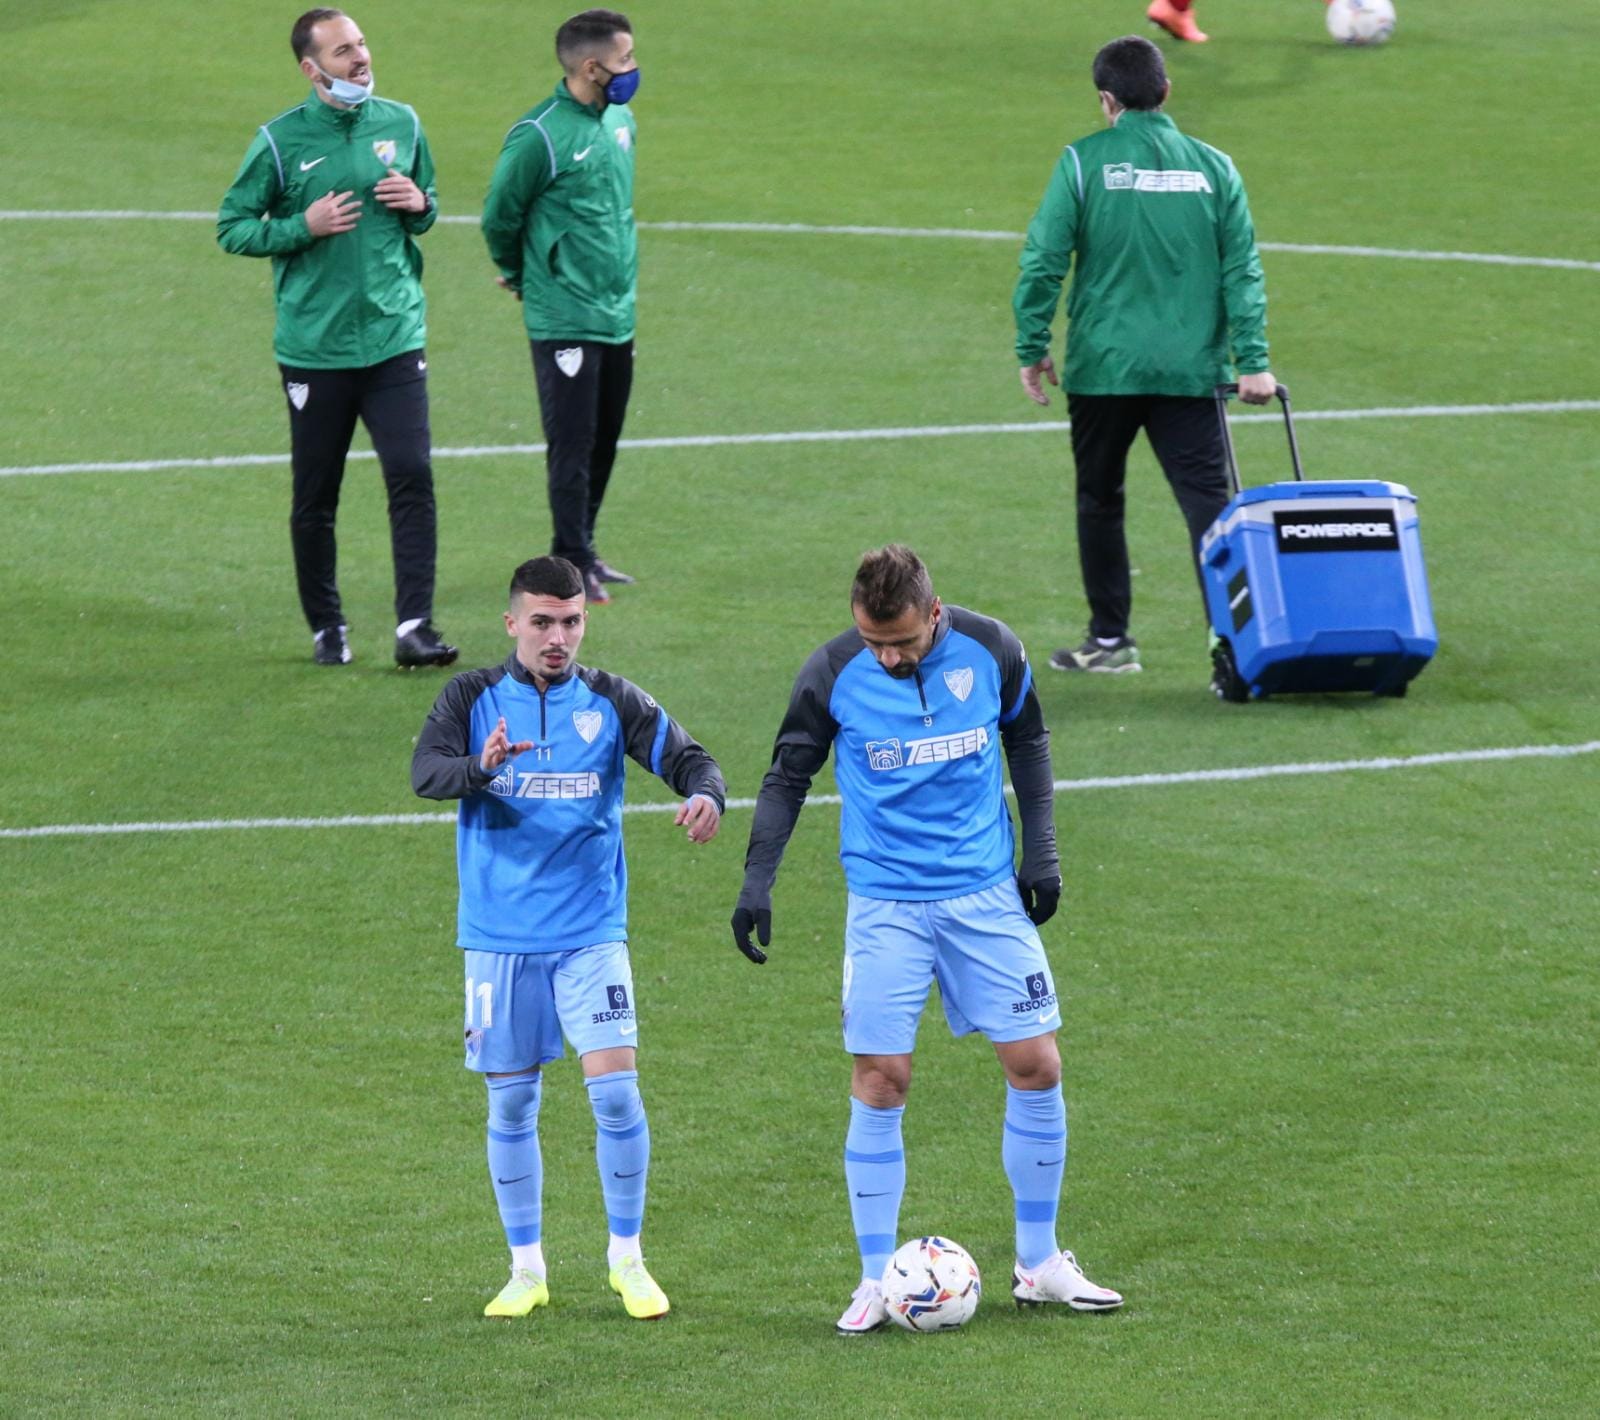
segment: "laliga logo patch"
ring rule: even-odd
[[[968,698],[973,687],[974,675],[972,668],[964,667],[957,670],[944,672],[943,678],[948,688],[958,701],[965,702]]]
[[[395,140],[377,140],[372,143],[373,151],[378,161],[387,168],[394,165],[397,157],[397,146]]]
[[[575,728],[586,743],[593,743],[601,727],[602,717],[600,712],[591,710],[573,712],[572,719]]]
[[[288,382],[286,386],[287,395],[293,407],[298,411],[303,410],[308,400],[309,394],[309,383]]]
[[[607,986],[608,1007],[613,1010],[626,1010],[629,1004],[627,991],[625,985],[615,984]]]
[[[1026,977],[1026,986],[1030,999],[1038,1000],[1046,995],[1045,977],[1043,973],[1032,973]]]
[[[584,353],[581,347],[572,347],[554,352],[555,363],[562,373],[569,377],[575,377],[582,366]]]

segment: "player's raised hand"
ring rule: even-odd
[[[696,794],[679,807],[675,815],[674,824],[686,828],[689,841],[699,844],[707,843],[717,835],[721,815],[715,803],[708,796]]]
[[[496,282],[497,286],[511,294],[520,301],[522,297],[520,289],[504,276],[496,276]]]
[[[391,168],[388,175],[377,183],[374,192],[378,200],[389,209],[419,213],[425,211],[428,205],[426,195],[411,178]]]
[[[766,963],[767,955],[761,948],[770,945],[772,915],[769,896],[764,895],[742,894],[730,921],[736,946],[752,962],[759,965]],[[755,945],[750,938],[754,931],[761,946]]]
[[[1032,365],[1027,365],[1019,367],[1019,376],[1023,389],[1032,402],[1041,406],[1047,406],[1050,402],[1048,395],[1043,390],[1042,381],[1047,380],[1053,387],[1059,384],[1052,358],[1047,354]]]
[[[1018,888],[1024,910],[1031,921],[1037,926],[1046,923],[1057,912],[1062,892],[1062,879],[1058,876],[1028,882],[1018,877]]]
[[[486,740],[480,753],[480,766],[486,772],[499,769],[507,760],[532,748],[533,741],[510,742],[506,732],[506,721],[502,715],[498,721],[495,729]]]
[[[361,216],[361,201],[354,198],[353,190],[340,193],[329,193],[310,204],[304,213],[308,230],[315,239],[350,231],[355,227]]]

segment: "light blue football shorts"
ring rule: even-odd
[[[852,1054],[910,1054],[931,981],[937,980],[947,1022],[953,1035],[981,1032],[993,1043],[1027,1039],[1060,1028],[1061,1015],[1051,972],[1038,932],[1024,912],[1013,881],[955,898],[931,901],[889,901],[848,894],[842,1005],[844,1046]]]
[[[465,1068],[484,1073],[516,1073],[563,1057],[563,1036],[579,1057],[600,1049],[637,1046],[637,1024],[630,962],[626,943],[618,941],[560,953],[510,953],[465,949]]]

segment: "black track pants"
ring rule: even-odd
[[[344,622],[336,580],[335,521],[348,450],[358,417],[366,427],[378,456],[387,492],[395,587],[396,623],[431,616],[436,564],[436,509],[432,481],[425,352],[416,349],[369,367],[325,370],[280,366],[289,406],[292,442],[293,492],[290,526],[299,593],[306,619],[314,632]]]
[[[1198,578],[1198,542],[1229,498],[1224,447],[1214,400],[1196,397],[1067,394],[1076,477],[1077,528],[1082,579],[1091,614],[1089,632],[1095,637],[1114,638],[1128,634],[1131,610],[1131,581],[1124,522],[1127,454],[1139,430],[1144,429],[1187,523]]]
[[[547,485],[553,525],[552,554],[566,558],[585,571],[594,564],[594,526],[611,474],[624,422],[633,377],[634,343],[615,344],[595,341],[530,340],[547,452]]]

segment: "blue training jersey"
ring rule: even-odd
[[[746,887],[769,889],[807,789],[831,750],[841,799],[840,854],[849,890],[864,897],[895,900],[935,900],[965,895],[1011,879],[1016,872],[1013,826],[1004,795],[1003,746],[1023,812],[1024,871],[1031,879],[1057,875],[1048,739],[1022,644],[1004,624],[957,607],[944,606],[933,644],[913,676],[901,679],[888,675],[854,629],[819,647],[800,672],[775,746],[773,767],[763,781],[746,864]]]
[[[414,792],[431,799],[459,799],[457,859],[460,888],[457,944],[463,948],[518,953],[565,951],[627,938],[627,873],[622,836],[625,759],[630,757],[685,797],[702,793],[723,809],[726,793],[716,762],[643,691],[622,678],[582,665],[543,691],[513,653],[503,665],[456,675],[445,687],[423,726],[412,761]],[[531,741],[533,746],[493,772],[482,770],[478,756],[502,716],[510,742]]]

